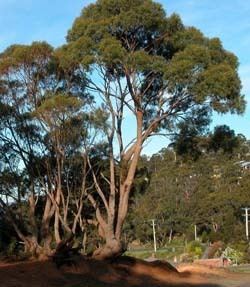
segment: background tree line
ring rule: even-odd
[[[174,141],[166,148],[148,158],[144,156],[141,160],[147,171],[144,178],[148,183],[142,190],[138,189],[134,196],[127,228],[130,235],[130,242],[134,240],[140,240],[142,244],[152,243],[152,227],[149,221],[153,218],[158,222],[157,235],[159,246],[165,246],[172,240],[174,236],[189,240],[194,240],[194,225],[197,225],[198,237],[204,242],[212,242],[220,240],[227,243],[235,243],[245,240],[245,219],[241,208],[250,205],[249,197],[250,171],[249,161],[250,157],[250,143],[244,136],[235,134],[228,126],[216,126],[213,131],[205,134],[191,134],[186,130],[173,137]]]

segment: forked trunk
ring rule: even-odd
[[[97,191],[102,199],[107,213],[105,218],[92,197],[92,203],[96,210],[97,219],[99,223],[100,230],[103,231],[102,236],[106,242],[104,246],[94,252],[93,256],[98,259],[106,259],[116,257],[122,254],[124,250],[121,238],[122,236],[122,229],[128,210],[129,197],[133,183],[137,166],[141,152],[143,140],[142,137],[142,132],[143,114],[139,109],[137,112],[137,139],[133,147],[126,152],[121,158],[120,175],[119,187],[117,189],[116,186],[115,175],[116,173],[114,161],[114,156],[112,146],[112,140],[110,143],[110,180],[108,180],[110,187],[109,201],[107,201],[104,194],[101,189],[100,185],[98,185],[97,180],[94,174],[93,175]],[[120,194],[118,199],[116,193]]]
[[[26,254],[30,254],[33,257],[37,257],[40,252],[41,247],[40,247],[36,238],[34,237],[26,237],[24,243],[24,250]]]
[[[34,258],[38,258],[40,260],[48,259],[48,258],[52,253],[51,246],[50,248],[51,238],[48,238],[50,237],[44,239],[42,243],[39,244],[36,238],[34,237],[26,237],[24,243],[24,249],[25,253],[30,255],[30,256]]]

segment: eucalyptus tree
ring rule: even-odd
[[[88,196],[90,199],[90,194],[86,195],[86,190],[91,190],[92,180],[90,180],[88,175],[91,171],[89,165],[92,160],[92,156],[87,157],[87,152],[89,153],[94,147],[93,140],[97,135],[105,124],[105,114],[99,110],[90,110],[88,103],[91,103],[91,99],[84,94],[79,97],[75,94],[68,95],[64,93],[49,93],[41,104],[34,112],[34,116],[41,121],[46,132],[47,143],[50,147],[52,154],[54,154],[55,164],[54,169],[49,174],[50,183],[55,186],[55,197],[48,194],[53,203],[55,208],[54,235],[56,243],[60,243],[63,235],[75,235],[77,227],[84,231],[84,223],[86,215],[89,219],[91,214],[85,214],[84,218],[82,217],[84,208],[84,199]],[[63,228],[64,232],[60,232]]]
[[[44,72],[51,56],[53,51],[52,47],[45,43],[35,43],[31,46],[19,45],[13,45],[8,48],[1,54],[0,61],[1,103],[1,149],[2,153],[1,157],[3,168],[2,176],[7,173],[18,180],[10,181],[3,180],[1,186],[1,207],[5,209],[9,219],[13,225],[20,239],[24,242],[26,250],[33,252],[38,248],[38,229],[35,216],[36,196],[36,180],[38,172],[43,173],[40,164],[41,153],[44,149],[42,142],[42,137],[38,127],[34,122],[30,113],[35,109],[42,97],[42,91],[41,87],[44,83]],[[54,212],[49,198],[46,202],[44,212],[42,216],[41,232],[44,239],[44,247],[47,248],[50,240],[48,232],[49,228],[49,222]],[[23,197],[29,202],[28,214],[29,230],[24,233],[19,223],[23,218],[24,208]],[[14,210],[9,209],[12,203],[19,205],[18,214],[13,214]],[[22,222],[23,228],[26,222]]]
[[[78,65],[79,69],[85,73],[88,91],[96,98],[96,104],[103,107],[109,114],[109,126],[105,128],[109,149],[110,173],[105,179],[109,186],[109,195],[105,194],[99,182],[95,179],[95,187],[104,208],[93,202],[102,235],[107,243],[95,253],[96,257],[103,258],[119,254],[122,248],[121,239],[122,229],[128,210],[128,203],[138,162],[143,146],[152,136],[167,132],[174,127],[180,118],[184,119],[191,114],[193,108],[206,107],[221,113],[231,112],[240,113],[244,111],[244,99],[241,93],[241,83],[237,72],[238,66],[237,57],[223,48],[221,41],[217,38],[208,39],[197,29],[193,27],[186,27],[182,22],[179,16],[175,14],[167,16],[162,6],[150,0],[98,0],[97,2],[86,7],[75,21],[67,36],[67,45],[63,46],[60,51],[63,59],[61,63],[63,67]],[[127,115],[132,119],[130,133],[134,135],[130,143],[125,141],[126,134],[124,120]]]
[[[203,152],[206,152],[209,148],[209,137],[208,139],[209,124],[211,120],[211,116],[207,107],[197,109],[196,111],[194,108],[193,114],[189,117],[188,117],[181,121],[177,125],[177,130],[171,137],[171,142],[169,146],[173,148],[177,155],[179,155],[186,159],[190,158],[197,159],[201,156]]]
[[[235,135],[235,134],[234,130],[230,129],[230,127],[226,125],[220,125],[222,126],[217,126],[215,127],[213,132],[210,136],[210,149],[216,151],[221,150],[225,153],[230,153],[232,154],[235,149],[240,146],[241,140],[240,135]]]
[[[83,208],[83,199],[86,180],[86,163],[78,164],[80,178],[77,183],[73,180],[69,181],[69,176],[76,165],[73,159],[76,154],[82,156],[82,143],[87,140],[86,132],[89,121],[89,105],[92,99],[85,92],[84,78],[73,70],[59,68],[60,59],[51,46],[44,42],[36,42],[29,45],[13,45],[6,49],[0,56],[0,113],[1,121],[0,125],[1,171],[1,191],[0,204],[19,237],[25,243],[25,249],[33,254],[49,253],[53,236],[58,244],[66,233],[75,233],[76,227],[81,223]],[[69,225],[69,204],[72,209],[71,217],[72,221]]]

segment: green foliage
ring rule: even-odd
[[[228,247],[227,247],[223,253],[224,257],[230,260],[233,264],[240,264],[244,262],[244,253],[238,250]]]
[[[17,254],[16,250],[17,242],[16,238],[12,238],[11,242],[10,243],[7,248],[6,253],[7,256],[12,256]]]
[[[153,119],[157,106],[164,110],[173,104],[177,98],[180,103],[177,110],[187,111],[194,104],[202,104],[209,101],[210,108],[222,113],[229,111],[239,113],[243,112],[245,104],[243,98],[240,94],[241,84],[237,73],[238,63],[237,58],[223,48],[219,39],[208,39],[197,29],[184,26],[179,16],[174,14],[167,17],[161,5],[150,1],[116,1],[108,0],[104,1],[100,0],[83,9],[81,15],[77,18],[68,34],[68,44],[63,53],[67,59],[78,57],[78,62],[83,64],[87,71],[92,68],[96,69],[96,65],[101,65],[107,73],[112,74],[114,82],[126,75],[133,74],[139,77],[141,83],[137,88],[142,93],[141,102],[146,109],[147,116],[152,115],[147,120]],[[158,90],[164,90],[172,96],[170,101],[162,95],[157,98]],[[148,97],[149,91],[151,95],[150,102]],[[169,116],[168,122],[172,121]]]
[[[203,254],[204,248],[201,244],[200,242],[196,241],[192,241],[188,243],[187,247],[187,251],[190,255],[194,256],[195,259],[197,259],[201,258],[202,254]]]
[[[1,59],[0,64],[0,69],[1,73],[9,71],[13,68],[18,69],[22,69],[23,63],[27,63],[27,67],[33,67],[33,71],[39,76],[39,72],[43,72],[42,69],[47,63],[45,60],[51,56],[53,49],[50,45],[45,42],[33,42],[32,45],[13,45],[7,48],[0,56]]]
[[[236,241],[228,246],[224,252],[224,254],[227,258],[227,256],[235,263],[241,264],[242,263],[249,263],[250,261],[250,255],[249,242],[241,240]]]
[[[85,92],[85,77],[80,71],[76,71],[72,66],[68,69],[62,69],[60,54],[47,44],[43,42],[36,42],[29,45],[14,45],[10,47],[0,55],[0,69],[1,97],[0,104],[1,110],[0,114],[1,120],[0,129],[1,171],[0,176],[1,180],[0,189],[1,198],[0,205],[6,216],[6,220],[14,226],[20,240],[24,242],[30,238],[42,248],[44,243],[49,237],[53,239],[53,231],[52,222],[54,218],[53,204],[48,199],[50,195],[52,200],[56,189],[59,185],[62,192],[62,197],[67,198],[68,215],[64,213],[66,204],[60,211],[67,220],[68,224],[72,226],[73,222],[73,210],[77,208],[76,202],[81,196],[82,183],[86,170],[84,166],[82,155],[84,150],[83,146],[94,136],[93,131],[96,133],[103,128],[107,117],[98,109],[91,109],[92,97]],[[81,210],[80,216],[83,218],[84,211],[89,210],[85,217],[92,218],[92,211],[87,203]],[[61,229],[62,237],[67,233],[64,225]],[[9,238],[3,238],[5,246],[9,245]],[[77,232],[84,228],[77,223]],[[87,200],[82,194],[82,202]],[[34,206],[30,203],[34,198]],[[91,179],[87,178],[90,185]],[[45,222],[48,226],[44,227]]]
[[[194,224],[197,224],[198,237],[205,243],[208,241],[213,242],[220,240],[227,242],[237,242],[244,238],[244,219],[241,213],[241,207],[250,204],[248,194],[250,179],[248,170],[242,169],[239,163],[238,152],[240,148],[239,145],[236,150],[226,153],[221,153],[221,149],[216,152],[210,152],[208,148],[195,160],[177,155],[171,150],[166,149],[151,157],[151,159],[144,163],[150,172],[150,183],[146,192],[141,196],[137,195],[132,207],[132,213],[129,220],[135,218],[139,221],[148,220],[154,217],[158,223],[157,235],[159,243],[167,241],[172,229],[173,236],[178,236],[183,233],[189,241],[194,238]],[[151,240],[152,227],[149,224],[146,231],[144,225],[138,224],[133,231],[133,236],[143,242]],[[248,155],[243,155],[242,160],[248,160]]]
[[[177,125],[178,132],[172,136],[172,142],[169,146],[173,147],[177,154],[186,158],[191,158],[195,160],[200,156],[204,150],[208,149],[208,142],[209,140],[205,137],[207,132],[208,126],[210,122],[210,116],[209,109],[205,106],[203,107],[199,107],[191,111],[190,116],[185,119],[184,121],[180,121]]]
[[[209,134],[208,130],[208,126],[210,122],[210,118],[209,111],[206,107],[200,107],[193,111],[192,116],[196,116],[193,119],[191,116],[184,121],[180,121],[177,126],[178,132],[172,136],[172,142],[169,146],[174,148],[175,152],[186,160],[190,159],[197,160],[202,154],[212,152],[222,152],[230,156],[237,152],[240,154],[240,150],[245,147],[243,143],[247,141],[240,135],[235,135],[235,132],[225,125],[217,126],[213,129],[215,130]]]
[[[228,126],[224,125],[220,126],[215,127],[213,134],[211,136],[210,148],[214,150],[214,151],[218,151],[220,149],[227,153],[232,153],[233,151],[233,149],[237,148],[239,145],[239,138],[235,135],[234,131],[229,128]]]

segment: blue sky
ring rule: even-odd
[[[246,96],[246,100],[250,102],[250,53],[248,52],[250,47],[250,23],[249,19],[250,11],[250,1],[246,0],[174,0],[161,0],[160,2],[164,7],[168,14],[175,12],[179,14],[186,25],[198,27],[205,35],[212,37],[219,37],[222,41],[225,48],[233,52],[238,56],[240,63],[239,72],[242,80],[243,88],[243,92]],[[73,21],[80,13],[81,9],[92,1],[84,0],[0,0],[0,52],[13,43],[30,43],[37,40],[45,40],[54,46],[58,46],[65,42],[65,36]],[[250,139],[250,107],[247,107],[244,116],[228,115],[221,116],[215,115],[213,121],[212,125],[227,124],[238,133],[242,133]],[[162,139],[160,140],[154,140],[144,151],[151,153],[157,151],[166,141]]]

